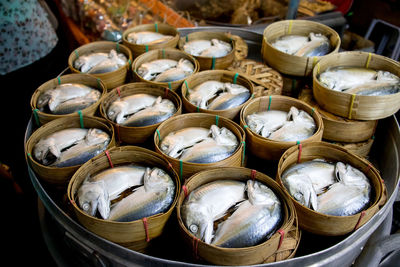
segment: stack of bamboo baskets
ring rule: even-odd
[[[102,75],[70,74],[55,78],[39,87],[32,96],[31,104],[37,127],[26,144],[28,162],[42,181],[53,186],[61,186],[67,196],[73,216],[87,229],[111,241],[147,254],[150,241],[162,235],[167,221],[172,219],[179,227],[182,239],[175,241],[183,247],[189,247],[197,256],[191,260],[196,263],[198,257],[209,263],[223,265],[249,265],[283,260],[294,257],[301,237],[301,229],[321,235],[343,235],[355,230],[373,216],[384,202],[385,189],[378,172],[367,160],[355,155],[360,153],[320,141],[324,139],[337,142],[369,142],[369,149],[378,119],[397,111],[397,95],[393,99],[383,97],[377,110],[371,108],[370,102],[361,97],[354,97],[330,92],[318,82],[317,75],[331,65],[362,64],[368,61],[369,67],[386,69],[400,75],[399,64],[379,56],[361,53],[337,54],[341,40],[335,31],[321,24],[309,21],[282,21],[267,27],[264,32],[261,54],[270,67],[258,62],[246,59],[234,60],[235,51],[220,59],[194,57],[182,51],[183,44],[190,40],[218,38],[230,42],[235,48],[235,40],[225,33],[197,32],[182,38],[178,31],[169,25],[159,24],[142,25],[128,30],[124,33],[123,45],[110,42],[94,42],[76,49],[70,56],[68,62],[71,72],[78,72],[73,66],[73,60],[86,53],[116,49],[129,57],[127,65],[114,72]],[[180,216],[180,208],[187,194],[204,183],[220,179],[234,179],[238,180],[253,179],[261,181],[270,187],[284,203],[283,222],[280,229],[269,239],[253,247],[235,249],[219,248],[195,239],[185,227]],[[77,204],[77,190],[87,176],[115,165],[128,163],[157,166],[167,171],[174,180],[177,189],[173,205],[167,212],[128,223],[111,222],[84,213]],[[280,182],[281,173],[292,164],[318,157],[354,164],[368,176],[374,188],[373,202],[365,212],[343,218],[321,215],[302,206],[290,196]],[[81,126],[83,121],[85,127],[99,127],[109,132],[113,139],[106,151],[82,165],[66,169],[53,169],[39,164],[31,157],[32,149],[39,139],[59,129]],[[219,162],[204,164],[184,162],[164,154],[160,148],[160,143],[169,133],[188,127],[201,127],[210,128],[211,124],[225,127],[235,135],[240,144],[231,156]],[[287,111],[293,105],[311,115],[316,123],[317,129],[313,136],[301,142],[275,142],[257,135],[248,128],[245,119],[248,114],[271,109]],[[177,111],[173,116],[161,123],[146,127],[121,127],[107,118],[106,111],[111,102],[122,97],[140,93],[145,93],[170,99],[177,106]],[[37,98],[45,91],[60,83],[78,81],[96,88],[102,92],[101,101],[77,114],[54,116],[39,112],[36,107]],[[198,108],[187,101],[188,89],[210,79],[241,84],[250,90],[253,97],[237,108],[215,112]],[[332,54],[321,58],[302,58],[288,55],[278,51],[269,44],[272,40],[286,34],[299,34],[306,35],[311,32],[318,32],[327,35],[333,48]],[[162,58],[178,59],[186,58],[195,65],[195,73],[179,81],[167,83],[157,83],[145,80],[137,74],[138,67],[145,62]],[[170,42],[152,46],[130,44],[126,38],[129,32],[152,31],[174,35]],[[285,85],[300,81],[306,83],[313,79],[313,90],[303,91],[299,98],[280,96]],[[270,173],[276,173],[276,182],[256,169],[243,168],[248,166],[247,162],[260,158],[262,163],[273,162],[277,167]],[[176,218],[169,216],[176,211]],[[351,111],[347,110],[351,102]]]

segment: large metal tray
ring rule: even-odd
[[[347,236],[336,239],[323,238],[316,236],[305,236],[307,245],[314,243],[311,249],[300,249],[294,259],[279,262],[259,265],[260,266],[296,266],[313,265],[320,266],[324,265],[349,266],[355,262],[368,262],[373,255],[363,255],[359,256],[370,237],[374,240],[387,236],[390,230],[392,209],[399,187],[399,165],[400,131],[395,115],[379,121],[375,141],[370,154],[370,160],[380,171],[388,191],[388,198],[387,202],[378,213],[371,218],[366,224]],[[180,254],[170,247],[164,253],[160,251],[152,256],[130,250],[104,239],[87,230],[65,212],[44,188],[33,171],[28,164],[28,172],[33,185],[44,207],[41,211],[41,219],[43,230],[48,231],[46,227],[53,228],[53,232],[45,234],[45,239],[55,259],[59,265],[83,263],[96,266],[203,266],[207,265],[181,260],[185,258],[175,257]],[[204,27],[193,29],[180,29],[181,34],[185,35],[192,31],[207,30],[229,32],[241,36],[249,44],[249,58],[262,61],[260,55],[262,35],[257,33],[241,29],[224,27]],[[25,142],[35,128],[31,119],[26,129]],[[179,236],[168,237],[179,241]],[[171,240],[172,245],[176,244]]]

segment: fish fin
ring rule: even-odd
[[[98,200],[98,204],[97,208],[100,214],[103,219],[107,219],[109,217],[110,213],[110,202],[108,196],[108,194],[105,189],[103,194],[99,196]]]
[[[213,222],[214,221],[210,220],[206,223],[204,234],[204,236],[203,238],[205,243],[210,244],[213,237]]]
[[[57,158],[59,158],[61,154],[61,152],[57,147],[55,144],[51,144],[50,146],[49,144],[49,149],[47,154],[46,157],[47,157],[50,152],[51,154],[52,155]]]

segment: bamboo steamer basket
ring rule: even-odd
[[[357,120],[378,120],[389,116],[397,112],[400,107],[400,93],[381,96],[369,96],[357,95],[344,92],[335,91],[327,88],[318,79],[319,74],[331,67],[363,67],[372,69],[388,71],[400,77],[400,63],[383,56],[370,53],[352,51],[354,52],[344,52],[331,55],[323,58],[315,67],[313,71],[313,94],[316,101],[322,109],[339,116]]]
[[[377,169],[369,162],[365,159],[356,155],[341,147],[336,145],[324,142],[313,142],[291,147],[287,150],[279,160],[276,180],[282,187],[287,195],[291,198],[295,205],[299,221],[300,228],[309,232],[320,235],[329,236],[338,236],[347,234],[357,229],[367,222],[379,209],[386,202],[385,193],[385,187]],[[286,169],[293,164],[312,160],[318,158],[323,158],[330,161],[347,163],[360,170],[368,177],[374,192],[370,207],[361,212],[351,216],[335,216],[327,215],[317,212],[302,205],[293,198],[287,191],[282,183],[281,176]]]
[[[321,108],[315,101],[312,94],[312,90],[307,88],[303,88],[300,93],[298,98],[303,101],[307,103],[313,107],[318,111],[322,118],[324,126],[323,138],[330,141],[350,143],[355,143],[364,142],[372,138],[375,132],[379,120],[369,120],[365,121],[357,120],[351,120],[343,117],[337,116]]]
[[[145,24],[139,25],[129,28],[123,32],[122,39],[124,45],[130,49],[134,58],[135,58],[142,54],[151,50],[167,48],[176,48],[179,40],[179,33],[176,28],[168,24],[162,23],[155,23],[153,24]],[[141,32],[144,31],[148,31],[161,33],[161,34],[173,36],[173,38],[167,41],[162,43],[145,45],[146,44],[135,44],[128,41],[128,34],[135,32]]]
[[[134,61],[132,65],[133,75],[135,81],[140,81],[161,86],[167,87],[171,90],[176,91],[182,85],[183,81],[192,75],[198,72],[199,68],[199,64],[196,59],[192,56],[184,52],[177,49],[159,49],[157,50],[153,50],[145,53],[137,57]],[[183,79],[177,81],[169,82],[160,82],[150,81],[143,78],[137,73],[138,68],[144,63],[150,62],[154,60],[161,59],[170,59],[178,61],[183,58],[188,60],[194,65],[194,69],[193,73]]]
[[[240,113],[240,125],[245,129],[246,135],[246,144],[249,152],[255,156],[262,159],[274,161],[278,161],[279,159],[286,149],[298,143],[307,143],[315,141],[321,141],[324,127],[320,114],[313,109],[310,105],[300,100],[287,96],[274,95],[270,96],[266,96],[253,99],[243,107]],[[294,106],[299,109],[303,110],[312,116],[316,124],[317,130],[310,138],[296,142],[285,142],[272,140],[255,133],[247,126],[246,117],[251,114],[258,112],[270,110],[280,110],[288,112],[291,106]]]
[[[307,20],[284,20],[282,21],[274,22],[266,27],[263,33],[263,37],[261,53],[264,61],[270,66],[283,74],[295,76],[311,76],[313,67],[322,57],[302,57],[288,54],[280,51],[272,46],[271,43],[276,40],[276,39],[285,35],[299,35],[308,36],[311,32],[316,33],[320,33],[326,36],[330,41],[331,48],[334,49],[327,55],[337,53],[340,47],[341,41],[337,32],[331,28],[321,23]]]
[[[374,139],[373,137],[365,141],[354,143],[350,143],[332,142],[335,144],[342,147],[359,156],[366,158],[368,158],[369,153],[372,147],[373,141],[374,143]]]
[[[254,89],[253,90],[256,98],[257,97],[268,95],[278,95],[282,94],[283,85],[283,81],[282,76],[279,72],[260,62],[248,59],[244,59],[240,60],[235,60],[228,68],[229,71],[237,72],[252,81]]]
[[[114,71],[105,73],[96,74],[92,74],[93,76],[98,78],[102,80],[106,86],[107,90],[109,90],[125,83],[126,79],[128,76],[128,71],[132,62],[132,54],[129,48],[121,44],[109,41],[96,41],[81,46],[79,47],[71,53],[68,59],[68,64],[71,72],[76,73],[82,73],[74,67],[75,60],[81,56],[93,53],[100,52],[109,53],[113,49],[120,53],[124,54],[128,60],[126,64],[118,69]]]
[[[179,49],[183,50],[185,43],[190,41],[197,40],[206,40],[217,39],[231,44],[232,49],[226,56],[217,58],[213,57],[194,56],[199,63],[200,71],[204,70],[225,69],[230,66],[233,62],[235,58],[236,45],[234,39],[225,33],[221,32],[203,31],[194,32],[189,34],[184,37],[181,37],[178,44]]]
[[[110,142],[107,147],[107,150],[115,146],[115,140],[113,126],[104,119],[98,117],[86,116],[81,117],[77,115],[72,115],[67,117],[56,119],[40,127],[31,135],[26,144],[27,160],[30,164],[33,170],[44,183],[56,189],[66,189],[69,181],[74,173],[81,165],[66,167],[56,167],[46,166],[37,161],[33,155],[33,151],[34,147],[41,139],[61,130],[72,128],[82,128],[82,124],[84,128],[96,128],[106,131],[110,136]]]
[[[282,241],[288,238],[287,233],[295,226],[295,236],[297,236],[298,229],[295,223],[297,215],[293,204],[289,197],[285,194],[280,186],[275,181],[265,174],[250,169],[237,167],[224,167],[216,169],[205,170],[195,174],[186,181],[182,190],[179,196],[176,208],[179,227],[182,238],[185,243],[191,250],[195,259],[202,259],[216,265],[249,265],[262,263],[273,258],[283,243]],[[261,182],[269,187],[277,196],[280,199],[282,207],[282,223],[279,229],[267,240],[255,246],[240,248],[224,248],[206,243],[194,236],[186,227],[183,222],[181,215],[181,208],[186,197],[197,188],[212,181],[221,180],[233,180],[246,181],[250,179],[254,179]],[[296,245],[292,246],[291,252],[295,249]],[[282,236],[279,232],[284,233]]]
[[[68,186],[67,196],[73,207],[74,213],[79,222],[90,231],[110,241],[135,251],[145,252],[147,248],[151,245],[151,241],[162,234],[164,227],[175,207],[180,190],[180,182],[174,170],[170,168],[168,162],[153,151],[144,148],[133,146],[123,146],[119,147],[115,147],[109,150],[109,157],[104,154],[98,156],[92,159],[80,167],[73,176]],[[174,201],[168,211],[151,216],[144,219],[127,222],[120,222],[105,220],[91,216],[83,212],[78,206],[76,198],[77,191],[82,183],[88,176],[104,170],[111,167],[130,163],[152,167],[157,167],[166,171],[175,182],[176,189]]]
[[[154,136],[155,151],[160,154],[170,162],[171,162],[172,166],[182,180],[183,181],[195,173],[206,169],[223,167],[239,167],[244,165],[245,149],[245,134],[239,125],[227,118],[205,113],[189,113],[176,116],[165,121],[159,125]],[[237,138],[239,144],[234,153],[229,157],[221,161],[210,163],[195,163],[180,161],[180,160],[169,156],[162,151],[159,146],[164,138],[166,136],[170,133],[178,130],[190,127],[200,127],[209,128],[214,124],[220,127],[224,127],[231,131]]]
[[[106,88],[104,83],[99,79],[91,75],[83,74],[68,74],[66,75],[59,76],[44,83],[37,88],[31,97],[30,104],[33,112],[33,116],[35,120],[36,125],[40,126],[58,118],[73,117],[77,114],[73,113],[68,114],[60,115],[53,114],[40,111],[37,107],[37,102],[40,95],[49,90],[53,89],[57,86],[61,84],[72,83],[77,83],[85,85],[98,90],[102,93],[99,100],[85,109],[81,110],[82,115],[89,116],[95,115],[95,114],[102,99],[106,92]]]
[[[308,84],[312,84],[312,80],[307,77],[303,77],[291,76],[282,74],[283,81],[282,94],[283,95],[298,98],[302,88],[306,87]]]
[[[120,143],[133,144],[141,144],[146,142],[154,133],[156,129],[162,122],[152,125],[137,127],[131,127],[120,125],[108,118],[107,113],[108,108],[112,102],[124,97],[136,94],[140,94],[143,93],[162,97],[171,100],[174,104],[176,108],[176,112],[172,116],[180,115],[182,111],[182,102],[179,96],[173,91],[159,85],[152,84],[141,82],[129,83],[116,88],[106,94],[100,105],[100,112],[103,117],[112,124],[116,133],[116,138]]]
[[[208,113],[225,117],[229,119],[235,119],[238,115],[241,109],[250,99],[254,97],[254,93],[253,86],[252,82],[244,76],[238,73],[222,70],[211,70],[207,71],[202,71],[193,75],[184,81],[181,88],[182,101],[186,112],[199,112]],[[187,97],[188,92],[188,88],[192,89],[204,82],[211,80],[216,80],[222,82],[236,83],[243,86],[249,90],[251,95],[247,101],[240,105],[229,109],[221,110],[217,110],[203,109],[196,106],[189,101]]]

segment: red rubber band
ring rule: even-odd
[[[285,234],[284,230],[281,229],[277,231],[280,235],[281,236],[280,239],[278,247],[278,251],[281,246],[282,245]]]
[[[198,259],[198,249],[199,239],[195,237],[193,237],[193,253],[195,258]]]
[[[121,94],[120,89],[118,86],[116,89],[117,92],[119,97],[121,97]]]
[[[359,218],[357,223],[354,229],[354,231],[358,229],[362,219],[365,215],[366,212],[364,211],[362,211]]]
[[[106,150],[105,153],[108,159],[110,167],[112,168],[115,166],[113,164],[108,150]]]
[[[142,219],[145,231],[146,237],[146,242],[149,242],[150,240],[148,232],[148,222],[146,217]]]
[[[188,194],[188,190],[186,186],[184,184],[182,187],[183,192],[184,190],[185,198],[187,198]]]
[[[365,167],[364,172],[365,173],[367,173],[372,167],[370,163]]]
[[[302,144],[301,143],[297,146],[299,147],[298,158],[297,159],[297,163],[300,163],[301,156],[302,150]]]
[[[168,95],[168,93],[169,89],[167,88],[165,88],[165,92],[164,97],[165,99]]]
[[[120,132],[120,128],[118,124],[116,124],[116,129],[118,138],[118,142],[121,143]]]
[[[255,177],[257,173],[257,171],[253,169],[252,171],[251,169],[251,179],[254,180],[255,180]]]

